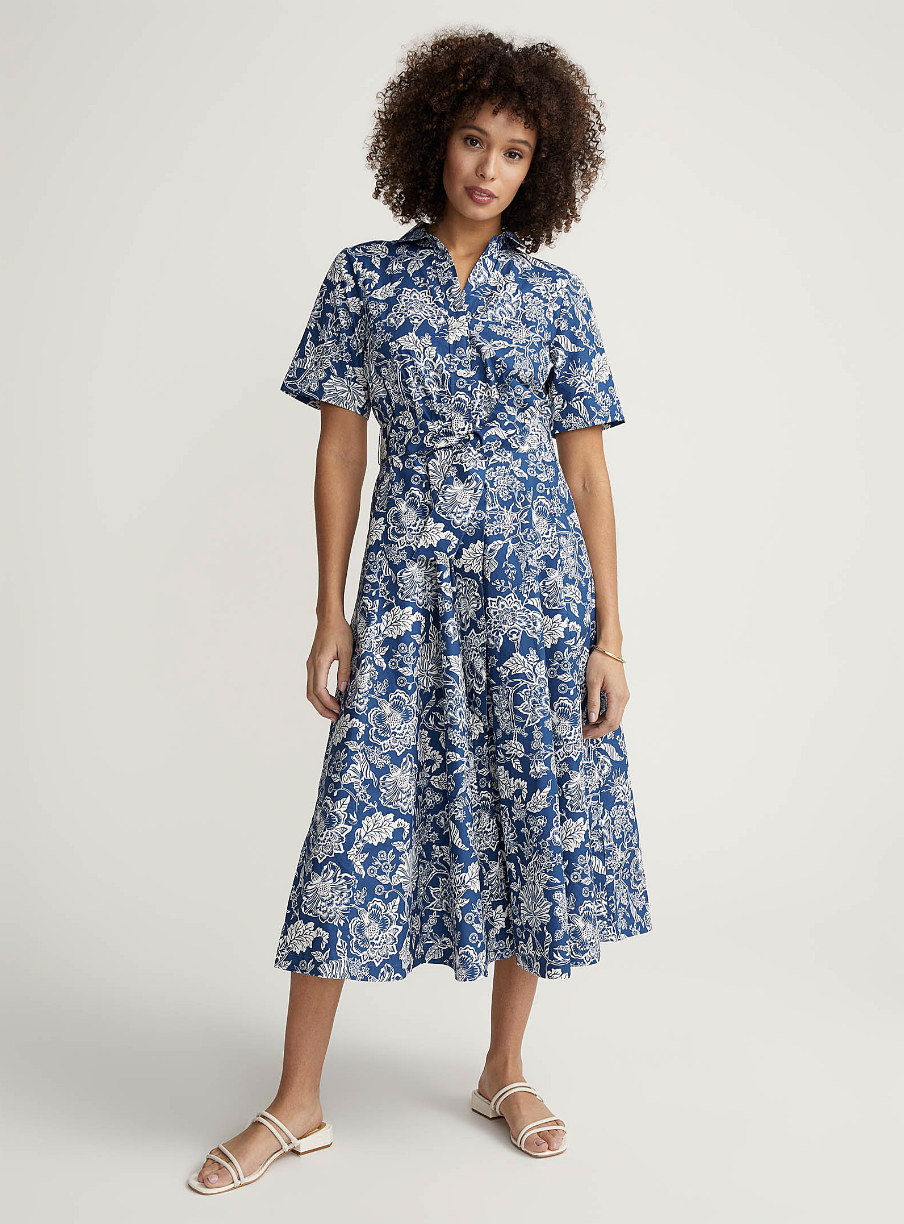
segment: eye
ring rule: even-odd
[[[470,135],[465,137],[465,141],[474,141],[476,145],[480,144],[479,138],[472,136],[474,135]]]
[[[510,152],[514,153],[516,159],[523,159],[523,154],[520,153],[520,151],[514,150],[510,150]]]

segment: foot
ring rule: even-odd
[[[525,1125],[552,1116],[552,1111],[547,1104],[526,1089],[508,1095],[498,1107],[508,1126],[515,1139]],[[486,1064],[478,1082],[478,1090],[488,1101],[504,1086],[511,1083],[528,1080],[520,1067],[510,1068],[500,1071]],[[565,1130],[544,1130],[528,1135],[524,1146],[533,1151],[558,1150],[565,1142],[566,1134]],[[556,1115],[555,1121],[564,1125],[564,1120]]]
[[[238,1135],[226,1141],[226,1145],[239,1163],[244,1174],[248,1176],[256,1172],[270,1155],[280,1150],[280,1145],[268,1127],[254,1120],[247,1128]],[[318,1101],[308,1105],[301,1105],[294,1108],[276,1103],[267,1107],[266,1111],[284,1123],[298,1139],[324,1121],[321,1108]],[[231,1183],[234,1179],[228,1165],[208,1156],[198,1176],[204,1187],[218,1188]],[[216,1152],[218,1147],[210,1150]]]

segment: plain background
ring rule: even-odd
[[[15,1220],[190,1220],[203,1213],[254,1219],[485,1220],[836,1221],[890,1217],[900,980],[901,429],[900,18],[893,4],[811,2],[538,4],[36,3],[4,4],[6,142],[3,503],[5,817],[4,1200]],[[340,247],[407,229],[374,199],[363,152],[377,95],[414,40],[466,20],[521,40],[554,42],[584,66],[605,109],[607,166],[577,228],[540,254],[577,272],[590,288],[628,423],[604,437],[616,501],[622,622],[632,698],[624,720],[655,928],[561,981],[539,983],[524,1069],[571,1128],[567,1157],[532,1163],[467,1106],[486,1048],[490,980],[458,984],[445,966],[422,966],[402,983],[345,985],[326,1069],[323,1101],[336,1143],[302,1162],[280,1161],[257,1186],[206,1205],[184,1185],[211,1145],[241,1130],[277,1087],[289,976],[271,966],[295,865],[310,818],[328,727],[304,696],[316,582],[311,482],[319,416],[278,391],[326,269]],[[360,563],[371,468],[352,563],[348,613]]]

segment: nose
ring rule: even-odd
[[[489,152],[485,159],[478,165],[478,173],[481,178],[488,182],[495,182],[495,155]]]

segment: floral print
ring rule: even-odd
[[[490,963],[514,955],[523,968],[542,978],[568,978],[573,967],[598,962],[603,944],[650,930],[651,922],[623,729],[585,741],[587,657],[596,640],[594,579],[576,511],[552,438],[564,430],[622,424],[624,418],[587,290],[576,275],[535,255],[509,229],[493,237],[463,287],[443,242],[419,223],[398,239],[366,242],[340,250],[326,274],[281,390],[316,409],[325,401],[378,420],[381,438],[365,553],[351,624],[355,646],[339,718],[330,724],[313,818],[303,845],[276,953],[276,968],[326,977],[381,981],[401,979],[422,962],[448,965],[461,982],[487,976]]]

